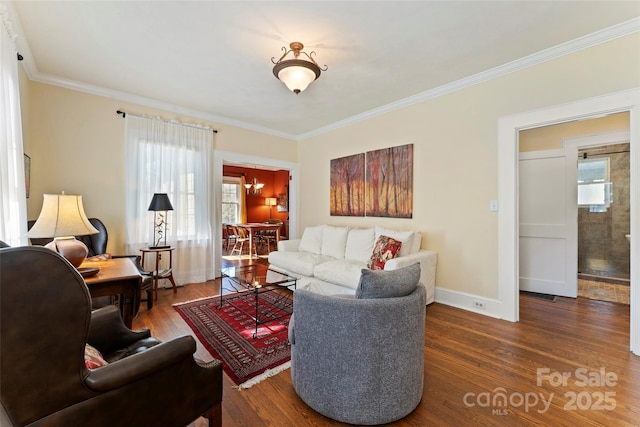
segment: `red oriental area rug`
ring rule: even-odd
[[[290,344],[288,338],[288,326],[290,315],[259,325],[255,338],[255,320],[243,312],[251,313],[255,312],[254,297],[251,292],[244,292],[239,297],[237,294],[223,295],[221,307],[219,296],[206,298],[174,305],[174,308],[191,328],[204,347],[216,358],[223,361],[223,369],[233,382],[241,389],[247,388],[290,367]],[[259,297],[268,303],[276,297],[268,292]],[[233,305],[228,302],[232,298]]]

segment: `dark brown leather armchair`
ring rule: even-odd
[[[15,426],[185,426],[203,414],[208,418],[210,426],[221,426],[222,364],[218,360],[203,364],[193,359],[196,343],[191,336],[184,336],[163,343],[151,338],[148,330],[131,331],[122,324],[118,310],[112,305],[92,312],[90,298],[86,285],[76,269],[57,253],[44,248],[32,246],[0,249],[0,368],[2,413],[0,419]],[[94,370],[87,369],[84,360],[85,343],[93,344],[110,363]]]

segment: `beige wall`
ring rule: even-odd
[[[380,224],[391,228],[421,230],[424,234],[422,247],[438,252],[437,286],[494,299],[498,297],[497,213],[489,211],[489,200],[497,198],[497,130],[500,117],[605,94],[640,86],[640,33],[615,40],[521,71],[309,139],[297,144],[291,141],[241,129],[210,123],[221,132],[215,137],[217,149],[300,163],[300,230],[309,225],[324,223],[358,226]],[[165,119],[178,118],[169,113],[47,85],[30,82],[28,90],[28,128],[25,132],[25,144],[32,157],[32,196],[28,204],[29,218],[37,218],[42,201],[42,193],[64,192],[83,194],[87,215],[103,218],[110,231],[109,250],[116,254],[124,252],[124,120],[114,112],[119,109],[138,114],[159,114]],[[410,143],[414,143],[414,215],[411,219],[329,217],[329,163],[331,159],[366,151]],[[203,123],[200,119],[188,122]]]
[[[592,135],[609,132],[630,129],[629,116],[629,112],[622,112],[603,117],[580,121],[576,121],[521,131],[519,135],[519,148],[521,152],[532,151],[556,149],[562,147],[562,140],[565,138]]]
[[[438,252],[437,286],[452,290],[492,298],[498,298],[498,217],[496,212],[489,211],[489,201],[498,196],[497,167],[498,121],[501,117],[610,93],[640,86],[640,33],[606,43],[484,83],[302,141],[298,147],[301,176],[300,209],[301,227],[323,223],[362,226],[380,224],[391,228],[421,230],[424,234],[422,247]],[[414,216],[410,219],[330,217],[329,212],[329,163],[331,159],[366,151],[410,143],[414,143]]]
[[[135,114],[157,115],[166,120],[178,119],[188,123],[208,125],[219,131],[214,137],[216,149],[249,154],[295,162],[297,157],[297,147],[296,142],[251,131],[182,116],[150,108],[36,82],[27,82],[24,73],[21,87],[26,87],[22,94],[26,98],[23,104],[23,115],[25,119],[25,152],[32,157],[31,196],[28,202],[28,219],[36,219],[42,206],[42,195],[48,193],[82,194],[86,215],[102,219],[109,232],[108,250],[115,254],[125,254],[124,206],[125,202],[125,121],[115,111],[119,109]]]

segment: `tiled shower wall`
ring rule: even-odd
[[[579,208],[578,217],[578,269],[579,273],[629,280],[630,276],[630,245],[625,236],[630,233],[630,156],[629,152],[630,144],[618,144],[601,147],[595,147],[579,150],[580,159],[586,151],[588,158],[595,158],[610,157],[610,178],[613,183],[613,202],[606,212],[589,212],[589,208]]]

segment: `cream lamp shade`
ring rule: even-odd
[[[270,215],[270,219],[272,216],[272,207],[276,205],[277,205],[277,199],[272,197],[267,197],[269,198],[265,198],[265,205],[268,205],[269,207]]]
[[[81,195],[49,194],[44,194],[44,199],[42,209],[36,222],[26,235],[31,238],[54,238],[54,240],[45,246],[62,254],[76,269],[84,260],[88,252],[86,246],[74,237],[78,236],[95,234],[100,233],[89,221],[85,214]]]
[[[97,234],[99,232],[89,221],[85,214],[81,195],[49,194],[44,194],[44,199],[41,212],[35,224],[28,233],[28,237],[36,238],[59,237],[66,237]]]
[[[269,206],[275,206],[277,203],[277,199],[275,198],[265,198],[265,204]]]

